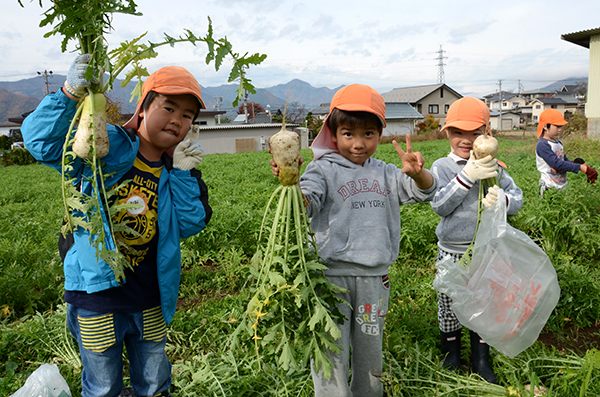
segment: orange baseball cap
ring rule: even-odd
[[[446,117],[446,122],[440,131],[442,131],[450,127],[454,127],[466,131],[472,131],[484,126],[488,126],[490,118],[490,111],[483,101],[473,97],[464,97],[452,103],[448,110]]]
[[[537,128],[537,137],[540,138],[543,132],[543,127],[548,124],[560,126],[563,126],[569,123],[564,119],[564,118],[562,113],[556,109],[546,109],[540,114],[539,118],[539,122]]]
[[[330,105],[330,113],[335,109],[339,109],[345,111],[362,111],[375,114],[381,122],[383,127],[386,127],[385,114],[385,102],[382,96],[375,90],[367,85],[357,84],[353,84],[342,88],[336,92]],[[325,154],[333,152],[338,152],[337,144],[332,139],[332,135],[326,119],[323,124],[323,126],[311,146],[314,156],[314,160],[316,160]]]
[[[383,97],[374,89],[367,85],[357,84],[353,84],[348,86],[344,87],[337,91],[332,100],[330,107],[330,113],[335,108],[346,111],[362,111],[372,113],[378,116],[384,128],[386,126],[385,117],[385,111],[386,107]]]
[[[133,128],[137,130],[139,126],[139,113],[145,98],[150,91],[154,91],[160,94],[169,95],[175,95],[190,94],[195,96],[199,103],[201,109],[207,109],[201,97],[201,89],[199,84],[193,75],[183,67],[173,66],[168,66],[160,69],[150,75],[143,84],[142,94],[139,99],[137,108],[133,116],[128,122],[123,125],[123,128]]]

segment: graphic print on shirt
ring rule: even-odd
[[[361,332],[367,335],[371,335],[375,336],[380,335],[381,331],[380,320],[378,320],[386,314],[381,312],[381,307],[383,303],[383,299],[380,299],[379,302],[368,304],[363,304],[359,305],[356,312],[357,312],[355,319],[360,326]]]
[[[123,203],[137,204],[137,207],[124,210],[115,216],[115,223],[126,222],[128,227],[134,230],[137,234],[121,232],[115,233],[118,239],[132,249],[123,251],[132,266],[138,266],[145,258],[148,253],[148,246],[157,233],[157,204],[158,200],[157,193],[159,180],[162,167],[153,167],[146,163],[138,157],[135,161],[131,172],[125,175],[125,179],[131,179],[127,185],[118,191],[117,195]]]
[[[352,209],[383,208],[385,208],[386,202],[385,198],[392,192],[377,180],[370,180],[367,178],[362,178],[355,181],[350,181],[343,184],[337,191],[344,201],[351,198],[350,207]],[[384,199],[374,199],[360,200],[360,195],[363,193],[375,193],[381,196]]]

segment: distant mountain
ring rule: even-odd
[[[283,109],[289,92],[289,101],[298,103],[305,106],[308,111],[312,110],[322,103],[330,102],[334,94],[339,88],[331,89],[324,87],[316,88],[301,80],[295,79],[287,83],[265,88],[256,88],[256,94],[248,94],[248,101],[261,104],[265,108],[269,105],[272,111]],[[0,82],[0,87],[7,91],[0,96],[0,122],[5,121],[10,106],[11,111],[8,117],[17,117],[34,109],[37,104],[45,95],[46,88],[44,79],[37,77],[13,82]],[[228,84],[215,87],[201,87],[203,99],[208,109],[212,110],[216,108],[217,101],[216,97],[223,97],[219,109],[227,111],[230,118],[238,110],[233,108],[232,103],[236,96],[237,84]],[[124,87],[120,86],[122,80],[117,80],[109,94],[111,98],[118,99],[122,104],[124,113],[133,113],[135,109],[135,103],[130,102],[130,94],[135,84],[131,83]],[[55,74],[48,77],[49,91],[54,92],[64,85],[65,76]],[[18,95],[30,99],[24,102],[22,98],[15,101],[11,100],[8,94]]]
[[[586,76],[582,77],[573,77],[557,81],[545,87],[541,88],[541,90],[545,90],[554,92],[563,88],[563,86],[568,85],[576,85],[581,82],[585,82],[587,85],[588,77]]]
[[[40,101],[40,99],[29,96],[14,93],[0,87],[0,123],[6,123],[8,118],[20,117],[24,113],[33,110]]]

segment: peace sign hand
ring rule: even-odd
[[[400,157],[402,163],[402,167],[401,172],[406,174],[410,177],[420,174],[423,168],[424,163],[424,159],[420,152],[413,152],[412,147],[411,135],[407,133],[406,138],[406,152],[402,149],[398,143],[394,139],[392,142],[396,150]]]

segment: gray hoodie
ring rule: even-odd
[[[436,234],[438,238],[438,246],[449,252],[464,253],[474,237],[476,231],[479,195],[479,181],[474,181],[462,170],[468,161],[450,152],[447,157],[441,158],[434,162],[431,169],[432,174],[438,178],[439,188],[431,204],[432,208],[441,218],[436,230]],[[505,191],[507,202],[507,215],[513,215],[520,209],[523,203],[523,193],[506,171],[502,167],[498,167],[498,185]]]
[[[400,233],[400,205],[432,200],[437,187],[437,180],[427,191],[417,188],[414,181],[393,164],[387,164],[377,159],[369,158],[363,166],[354,163],[337,153],[329,153],[310,163],[300,180],[300,186],[309,203],[307,208],[312,230],[315,234],[320,256],[329,268],[325,273],[331,276],[381,276],[388,273],[388,268],[396,259],[399,253]]]

